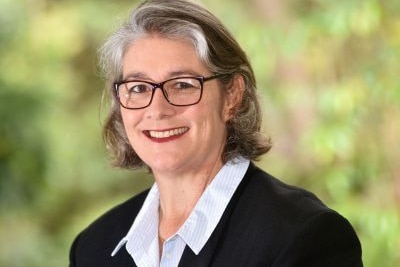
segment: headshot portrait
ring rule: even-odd
[[[105,78],[105,99],[110,105],[103,129],[103,138],[116,167],[131,170],[145,169],[155,179],[151,187],[116,206],[97,218],[77,235],[70,249],[69,267],[135,266],[142,267],[171,266],[186,266],[285,267],[306,266],[363,267],[361,244],[351,223],[339,213],[325,204],[317,195],[305,189],[285,183],[257,165],[258,160],[270,150],[273,144],[262,124],[263,107],[253,68],[246,52],[224,24],[201,4],[187,0],[147,0],[134,7],[121,26],[110,35],[99,49],[99,65]]]

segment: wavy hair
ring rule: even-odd
[[[103,128],[103,137],[106,145],[113,155],[114,159],[113,165],[123,168],[137,168],[146,166],[129,143],[122,120],[119,104],[112,84],[122,79],[122,63],[125,52],[137,39],[147,35],[156,34],[162,37],[188,41],[193,44],[199,58],[213,74],[229,74],[242,75],[245,85],[242,100],[233,118],[226,123],[227,138],[222,156],[223,163],[239,156],[252,160],[256,160],[263,154],[267,153],[271,147],[270,140],[261,133],[261,125],[262,115],[257,94],[255,77],[249,61],[245,53],[232,35],[216,17],[204,8],[197,4],[186,0],[148,0],[139,5],[130,15],[120,28],[110,36],[99,50],[99,63],[107,82],[106,91],[111,101],[111,105],[108,117]],[[228,75],[224,78],[220,78],[223,88],[227,91],[234,75]]]

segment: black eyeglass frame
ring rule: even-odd
[[[139,80],[133,79],[135,80],[125,80],[114,83],[114,87],[116,96],[120,105],[126,109],[136,110],[145,108],[151,105],[154,95],[155,91],[157,88],[161,89],[164,97],[168,103],[174,106],[189,106],[197,104],[201,101],[203,92],[204,83],[208,81],[226,76],[233,74],[231,73],[223,73],[221,74],[217,74],[210,76],[206,77],[202,76],[187,76],[175,77],[164,81],[160,83],[156,83],[147,81]],[[189,104],[174,104],[170,102],[164,89],[164,84],[172,80],[180,79],[184,78],[190,78],[198,80],[200,84],[200,94],[199,98],[196,102]],[[132,108],[124,106],[121,101],[119,94],[119,87],[124,84],[130,82],[143,82],[152,85],[152,92],[149,103],[142,107],[136,108]]]

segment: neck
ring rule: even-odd
[[[173,175],[165,176],[158,174],[154,174],[160,192],[159,231],[159,236],[161,240],[165,240],[177,232],[189,216],[198,201],[205,190],[222,166],[222,161],[217,161],[208,168],[204,168],[203,172],[192,172],[186,175]]]

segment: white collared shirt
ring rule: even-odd
[[[235,191],[248,168],[250,161],[246,159],[240,158],[228,162],[223,166],[203,193],[190,215],[178,231],[172,236],[164,242],[162,251],[161,260],[159,254],[158,232],[159,214],[159,190],[156,182],[151,188],[145,200],[143,205],[130,229],[127,234],[119,243],[110,256],[114,256],[124,245],[138,267],[176,267],[179,263],[186,245],[197,255],[204,246],[216,227]]]

